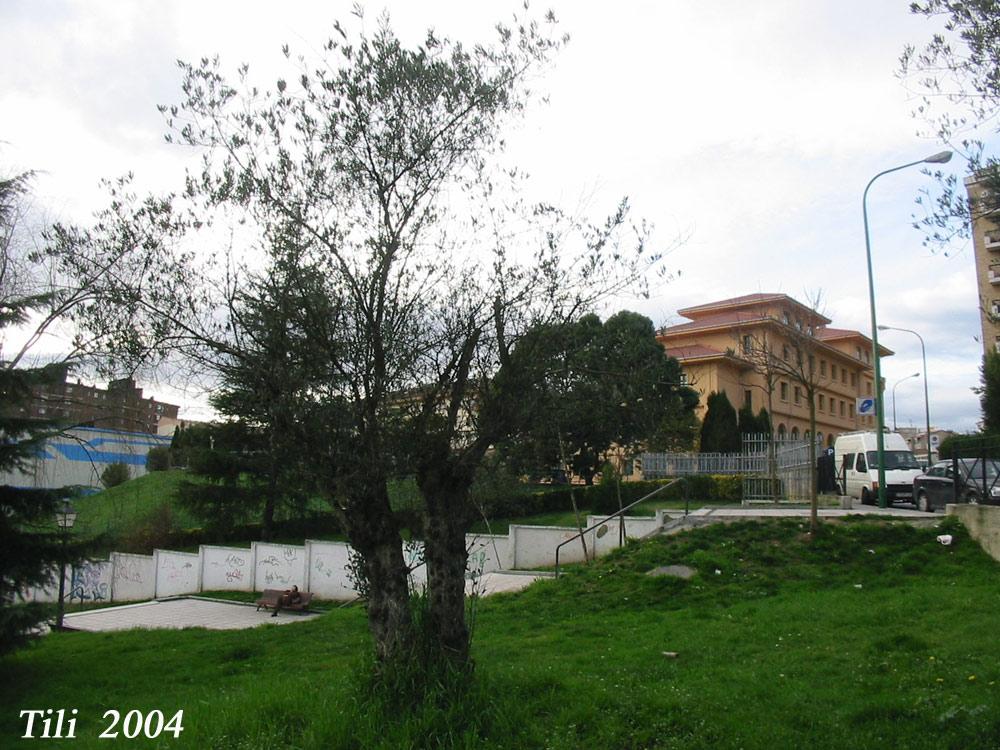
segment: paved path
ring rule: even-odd
[[[320,615],[313,613],[282,612],[272,619],[270,611],[257,611],[252,605],[194,598],[179,598],[139,603],[68,614],[64,617],[67,628],[86,631],[116,631],[136,628],[153,629],[178,629],[192,627],[200,627],[215,630],[230,630],[250,628],[270,624],[282,625],[309,620]],[[546,574],[493,572],[485,574],[480,578],[478,590],[481,596],[521,590]],[[467,592],[472,593],[473,586],[471,580],[467,585]]]
[[[315,614],[280,612],[277,618],[272,618],[270,612],[243,604],[187,598],[155,601],[69,614],[65,615],[65,625],[70,628],[88,631],[113,631],[137,628],[156,629],[177,629],[191,627],[200,627],[216,630],[230,630],[250,628],[266,624],[277,624],[281,625],[308,620],[319,616]]]

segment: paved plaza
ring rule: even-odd
[[[67,614],[64,621],[66,626],[73,629],[89,631],[113,631],[137,628],[148,629],[178,629],[192,627],[201,627],[214,630],[232,630],[250,628],[266,624],[282,625],[314,619],[318,614],[280,612],[274,619],[267,610],[258,611],[251,605],[193,598],[180,598],[166,600],[145,602],[76,613]]]
[[[269,610],[257,611],[254,605],[193,597],[178,598],[138,603],[67,614],[64,621],[67,628],[85,631],[113,631],[133,629],[175,629],[198,627],[215,630],[235,630],[267,625],[283,625],[310,620],[321,615],[315,613],[281,612],[274,618]],[[487,596],[498,593],[519,591],[544,575],[524,573],[487,573],[481,577],[478,587],[479,596]],[[471,580],[467,585],[467,593],[474,592]]]

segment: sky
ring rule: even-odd
[[[640,311],[658,326],[681,322],[678,308],[755,292],[781,292],[804,302],[821,295],[820,310],[838,327],[870,332],[861,196],[868,179],[883,170],[942,150],[910,115],[918,103],[894,75],[905,44],[921,44],[938,27],[907,12],[908,2],[859,0],[593,2],[562,0],[532,6],[532,12],[551,8],[571,39],[536,86],[546,95],[509,134],[509,158],[531,174],[531,195],[600,218],[628,195],[636,215],[654,224],[654,246],[672,248],[666,262],[674,276],[647,300],[621,300],[619,306]],[[174,62],[218,55],[229,70],[246,61],[265,82],[280,76],[282,43],[307,54],[323,45],[336,19],[350,20],[353,2],[195,2],[188,0],[5,0],[0,5],[0,169],[35,169],[34,204],[45,219],[85,223],[106,199],[98,181],[133,171],[140,186],[155,190],[176,189],[193,153],[164,143],[165,122],[155,107],[180,101],[180,74]],[[928,251],[911,223],[918,191],[931,180],[915,168],[882,177],[868,195],[878,323],[918,331],[926,341],[931,422],[941,428],[969,432],[981,418],[976,387],[982,349],[971,241],[957,241],[944,251]],[[403,41],[417,44],[427,28],[467,43],[491,41],[495,22],[509,20],[522,3],[413,0],[365,4],[366,26],[385,10]],[[882,362],[887,388],[918,371],[896,389],[896,418],[901,427],[925,423],[920,342],[911,334],[885,331],[879,341],[896,353]],[[183,405],[182,416],[204,418],[203,394],[182,384],[150,381],[146,393]],[[956,158],[944,168],[961,175],[966,165]]]

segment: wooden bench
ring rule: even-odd
[[[281,598],[285,594],[285,590],[271,589],[265,589],[261,598],[256,603],[258,612],[261,608],[268,609],[277,609]],[[308,610],[313,594],[310,592],[305,592],[299,591],[300,600],[292,604],[282,604],[279,609],[290,611],[304,611]]]

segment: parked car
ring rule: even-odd
[[[958,472],[958,502],[973,503],[1000,504],[1000,462],[994,459],[988,459],[985,464],[986,501],[983,500],[984,470],[984,462],[979,459],[962,458],[957,460]],[[921,511],[930,512],[937,508],[943,508],[946,504],[955,502],[955,478],[952,460],[936,462],[927,472],[916,477],[913,483],[914,501]]]

